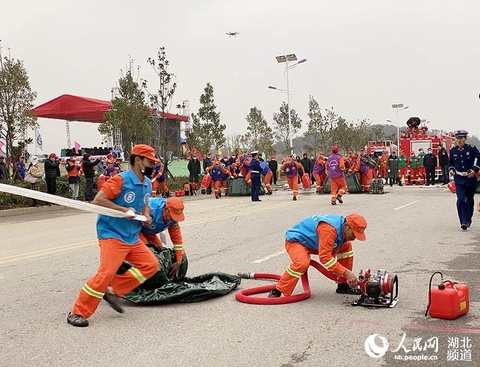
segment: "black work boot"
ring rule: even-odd
[[[268,295],[268,298],[276,298],[281,297],[281,293],[282,294],[277,288],[273,288],[275,289],[272,289]]]
[[[118,302],[119,298],[118,297],[113,291],[109,290],[107,290],[104,295],[103,298],[114,310],[120,313],[122,313],[124,312],[123,308]]]
[[[67,317],[67,323],[77,327],[86,327],[89,325],[89,321],[84,317],[80,315],[74,314],[70,312],[69,313]]]

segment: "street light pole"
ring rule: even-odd
[[[292,127],[291,125],[290,106],[291,96],[289,86],[289,84],[288,69],[289,71],[288,58],[285,63],[286,63],[285,72],[286,77],[287,93],[287,105],[288,125],[289,142],[290,150],[290,154],[293,158],[293,150],[294,152],[293,145]]]
[[[291,121],[290,110],[291,95],[289,85],[289,80],[288,71],[293,68],[297,65],[303,63],[307,61],[307,59],[303,59],[299,61],[292,65],[289,65],[289,62],[293,61],[297,61],[297,58],[295,54],[289,54],[285,55],[275,56],[278,63],[286,63],[285,70],[285,74],[287,87],[286,91],[287,95],[287,104],[288,126],[288,130],[287,130],[289,138],[290,151],[290,155],[294,156],[293,155],[293,138]],[[268,87],[271,89],[278,89],[276,88],[272,88]]]
[[[396,110],[396,114],[397,132],[397,153],[399,156],[400,152],[400,137],[399,118],[399,111],[401,111],[409,108],[407,105],[405,108],[403,104],[392,104],[392,108],[395,108]]]

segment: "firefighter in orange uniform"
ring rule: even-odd
[[[269,294],[269,298],[279,297],[283,294],[288,297],[292,294],[297,283],[309,267],[311,254],[318,254],[321,264],[327,269],[335,274],[346,278],[347,283],[338,283],[336,292],[344,294],[360,294],[357,278],[353,272],[353,254],[352,241],[356,239],[360,241],[366,240],[365,231],[367,224],[365,217],[355,213],[351,213],[345,217],[338,215],[314,215],[306,218],[288,230],[285,235],[285,247],[291,259],[291,263],[273,290]]]
[[[325,167],[326,162],[325,159],[324,155],[320,154],[316,160],[314,164],[313,171],[313,175],[315,180],[316,188],[316,194],[321,194],[327,177]]]
[[[279,170],[279,177],[281,172],[285,171],[289,188],[292,192],[294,202],[297,200],[298,190],[298,171],[304,167],[291,157],[287,157],[284,162],[281,166]]]
[[[332,146],[332,153],[327,159],[326,163],[326,167],[330,182],[331,190],[331,204],[336,205],[337,199],[339,203],[343,203],[343,198],[344,193],[348,191],[348,189],[344,173],[346,169],[345,164],[345,158],[338,154],[339,150],[338,146]]]
[[[92,203],[108,208],[131,214],[130,218],[118,218],[102,215],[98,216],[96,228],[100,249],[100,263],[96,274],[87,281],[80,292],[72,309],[67,318],[68,323],[77,327],[86,327],[89,323],[88,319],[96,310],[102,299],[109,303],[118,313],[124,311],[117,301],[117,297],[121,297],[139,286],[158,271],[158,260],[139,238],[139,233],[143,225],[150,225],[152,220],[147,200],[152,192],[150,178],[154,164],[159,161],[155,156],[155,149],[145,144],[134,145],[130,155],[130,169],[109,179],[95,197]],[[128,272],[120,275],[117,272],[124,259],[132,265]],[[136,213],[144,215],[146,219],[144,223],[132,219]]]
[[[225,174],[228,178],[229,176],[230,178],[231,174],[225,167],[222,167],[222,165],[219,160],[215,160],[213,165],[209,167],[206,168],[206,173],[211,175],[212,179],[212,183],[214,190],[215,198],[217,199],[221,198],[221,183]]]
[[[383,150],[382,155],[379,159],[379,177],[386,179],[387,175],[387,167],[388,155],[387,151]]]
[[[152,182],[152,197],[155,197],[157,193],[158,187],[160,187],[162,191],[162,197],[169,197],[170,195],[166,180],[167,176],[167,172],[165,170],[165,166],[162,162],[160,157],[159,159],[159,163],[154,166],[151,182]]]
[[[180,265],[184,254],[183,247],[183,242],[182,235],[179,223],[185,219],[184,211],[184,203],[177,196],[165,199],[161,198],[149,198],[149,206],[151,213],[152,221],[152,225],[147,227],[146,226],[142,227],[139,237],[145,243],[150,242],[154,243],[157,247],[162,247],[166,244],[162,243],[158,235],[161,232],[167,229],[174,248],[175,254],[176,262],[172,264],[170,271],[170,276],[174,277],[178,277]]]
[[[352,169],[351,173],[355,169],[353,168],[356,164],[357,160],[357,155],[351,151],[349,151],[345,159],[346,159],[345,166],[345,171],[349,171]]]
[[[361,149],[359,154],[358,157],[356,169],[359,174],[359,181],[361,188],[362,192],[369,192],[370,190],[370,185],[373,175],[373,171],[371,167],[362,159],[363,155],[365,154],[363,149]]]

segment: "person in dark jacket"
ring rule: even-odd
[[[9,171],[7,166],[5,162],[5,157],[2,155],[0,155],[0,181],[7,181],[9,178]]]
[[[270,185],[273,182],[274,185],[277,185],[277,179],[278,163],[274,156],[272,156],[270,161],[268,163],[268,167],[271,169],[272,173],[272,177],[270,181]]]
[[[56,181],[60,174],[60,168],[59,170],[60,161],[59,157],[55,153],[51,153],[48,158],[44,163],[45,179],[47,186],[47,193],[54,195],[56,195]]]
[[[193,195],[193,188],[194,184],[198,185],[199,180],[199,176],[201,172],[201,167],[200,162],[196,154],[194,154],[188,163],[187,168],[189,172],[190,194],[191,195]]]
[[[298,182],[299,184],[303,181],[301,181],[304,171],[303,164],[302,166],[300,156],[296,156],[295,158],[296,162],[300,164],[301,166],[298,171]]]
[[[85,178],[86,182],[85,193],[85,200],[89,202],[93,200],[94,197],[93,192],[93,186],[95,174],[95,167],[100,163],[100,159],[91,159],[91,154],[86,152],[83,156],[83,160],[82,165]]]
[[[312,165],[311,159],[308,158],[307,153],[305,153],[304,152],[303,157],[300,162],[302,164],[303,168],[303,172],[309,174],[307,175],[311,178],[313,166]]]
[[[427,154],[424,155],[423,160],[423,164],[425,168],[426,176],[426,184],[427,186],[432,185],[434,185],[435,177],[435,171],[437,164],[437,158],[432,152],[431,148],[427,148]]]
[[[443,146],[442,142],[438,142],[438,162],[440,166],[442,171],[443,185],[444,185],[448,184],[450,180],[449,177],[449,171],[448,173],[449,165],[449,156],[447,150]]]

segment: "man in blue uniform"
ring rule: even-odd
[[[262,168],[258,159],[258,151],[251,152],[252,158],[249,165],[251,170],[251,181],[252,185],[251,192],[251,200],[255,202],[262,201],[259,197],[260,190],[261,184],[261,176]]]
[[[477,184],[476,174],[480,169],[480,151],[474,146],[466,143],[466,139],[468,132],[464,130],[457,130],[454,134],[456,141],[456,146],[450,149],[449,171],[451,176],[453,174],[456,189],[457,201],[457,210],[462,230],[466,230],[471,224],[474,208],[474,196]]]

